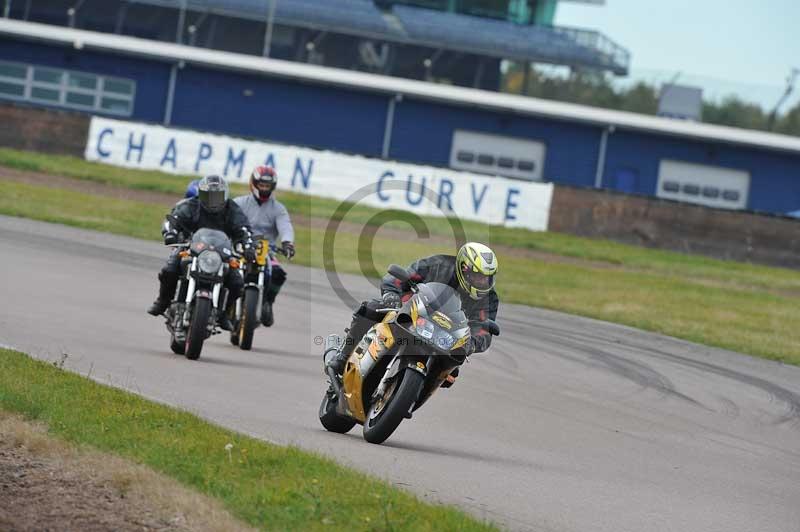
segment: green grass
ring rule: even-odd
[[[462,221],[463,226],[469,238],[482,241],[499,248],[505,247],[542,252],[558,256],[597,262],[632,271],[693,279],[715,285],[740,285],[777,291],[800,291],[800,276],[795,271],[737,262],[716,260],[701,256],[646,249],[605,240],[581,238],[563,234],[490,226],[472,221]],[[182,196],[188,181],[197,176],[180,176],[153,171],[134,170],[85,161],[74,157],[46,155],[4,148],[0,148],[0,166],[64,176],[104,184],[134,189],[160,192]],[[286,190],[279,190],[280,199],[295,217],[314,218],[326,221],[341,216],[337,215],[338,201],[293,193]],[[412,215],[401,211],[387,211],[361,206],[352,206],[344,219],[355,224],[380,223],[374,217],[380,213],[393,220],[386,227],[406,230],[413,234],[409,226]],[[451,236],[452,232],[448,224],[440,218],[423,218],[426,227],[435,235]],[[240,184],[233,188],[239,193],[246,189]]]
[[[95,382],[16,352],[0,349],[0,409],[21,414],[27,418],[45,423],[50,433],[68,442],[114,453],[150,467],[196,490],[221,500],[231,513],[246,523],[268,530],[496,530],[493,526],[478,521],[455,509],[423,503],[412,495],[366,475],[338,465],[334,461],[297,448],[273,445],[211,424],[192,415]],[[230,454],[224,449],[229,442],[233,445]]]
[[[521,256],[511,248],[499,248],[500,269],[498,291],[502,301],[548,308],[620,323],[697,342],[800,365],[800,315],[797,311],[800,275],[791,271],[625,247],[614,243],[595,242],[622,257],[623,264],[610,264],[571,258],[569,262],[540,261]],[[101,230],[153,240],[160,240],[159,227],[165,208],[137,201],[103,198],[67,190],[54,194],[43,187],[7,182],[0,197],[0,213]],[[373,275],[393,262],[407,264],[419,257],[439,252],[452,252],[451,246],[441,241],[428,242],[423,239],[391,239],[378,235],[371,249],[367,249],[355,233],[341,231],[336,234],[334,261],[337,271]],[[298,263],[315,267],[325,266],[322,253],[325,230],[313,226],[296,226]],[[358,256],[367,256],[367,267],[362,271]],[[569,241],[563,245],[576,245]]]

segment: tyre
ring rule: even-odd
[[[328,391],[324,395],[319,410],[319,419],[325,429],[331,432],[343,434],[348,432],[355,426],[356,422],[348,418],[338,415],[336,411],[336,398],[332,396],[332,392]]]
[[[396,429],[414,405],[424,384],[425,376],[412,369],[405,369],[402,374],[400,382],[395,381],[395,386],[386,390],[383,401],[374,403],[369,409],[363,428],[363,436],[366,441],[377,444],[383,443]]]
[[[207,332],[207,328],[211,312],[212,304],[211,299],[202,298],[198,298],[195,302],[190,328],[187,332],[185,348],[185,356],[191,360],[196,360],[199,358]]]
[[[249,288],[244,291],[242,306],[242,315],[238,325],[238,344],[241,350],[251,350],[254,332],[257,325],[258,288]]]

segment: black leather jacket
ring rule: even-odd
[[[493,291],[480,300],[474,300],[463,292],[455,275],[456,257],[451,255],[435,255],[420,259],[410,265],[409,269],[412,279],[417,282],[437,282],[447,284],[457,290],[461,298],[462,308],[469,320],[477,320],[496,319],[499,303],[498,295]],[[492,337],[487,331],[480,327],[472,327],[472,341],[475,352],[484,352],[490,347]],[[388,274],[383,277],[381,288],[381,293],[394,292],[401,295],[411,289],[407,283],[403,283],[392,275]]]
[[[183,234],[184,238],[201,228],[215,229],[225,232],[233,242],[240,242],[246,247],[252,244],[251,232],[247,217],[238,205],[232,200],[227,200],[224,208],[219,213],[212,213],[203,208],[198,198],[191,198],[179,201],[173,208],[170,214],[176,221],[171,220],[169,215],[162,226],[162,236]]]

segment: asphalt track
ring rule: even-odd
[[[68,368],[162,402],[180,406],[212,421],[264,439],[319,451],[417,493],[428,500],[450,503],[513,530],[638,532],[643,531],[800,531],[800,369],[597,321],[518,306],[502,305],[499,320],[503,331],[489,353],[474,357],[452,389],[441,391],[381,447],[364,443],[358,426],[347,436],[325,433],[315,416],[325,385],[316,337],[343,329],[350,313],[330,288],[323,271],[288,265],[290,279],[278,302],[275,328],[256,330],[255,349],[247,353],[230,346],[223,335],[209,340],[198,363],[171,354],[163,322],[144,313],[155,294],[157,273],[166,251],[155,243],[0,216],[1,343],[53,361],[66,352]],[[344,275],[345,285],[358,296],[374,293],[367,280]]]

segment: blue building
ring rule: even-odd
[[[785,213],[800,209],[800,138],[606,110],[461,87],[457,87],[136,38],[0,18],[0,99],[56,108],[69,108],[106,116],[345,152],[512,177],[580,186],[609,188],[629,193],[658,196],[725,208]]]
[[[598,31],[553,26],[558,3],[570,0],[79,0],[5,0],[5,16],[15,19],[190,45],[202,48],[268,57],[496,91],[507,85],[521,83],[520,74],[529,75],[531,63],[548,63],[576,69],[627,74],[630,57],[628,51]],[[505,79],[512,66],[514,74]]]

